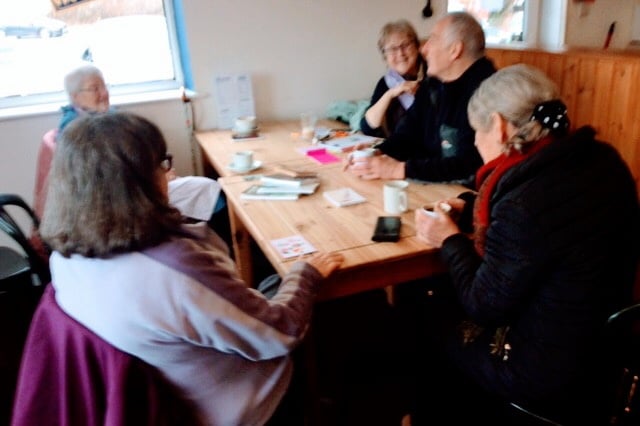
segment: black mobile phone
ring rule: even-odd
[[[394,216],[382,216],[378,217],[372,238],[373,241],[380,242],[394,242],[399,240],[400,234],[401,221],[400,217]]]

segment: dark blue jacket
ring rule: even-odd
[[[433,182],[461,181],[468,184],[477,170],[482,164],[482,160],[474,145],[474,132],[467,119],[467,105],[471,96],[480,83],[496,71],[490,60],[482,57],[473,64],[455,81],[443,83],[433,77],[423,81],[418,91],[414,102],[394,131],[378,148],[385,154],[405,163],[405,173],[407,178]]]

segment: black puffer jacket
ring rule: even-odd
[[[640,212],[635,184],[628,168],[612,146],[594,140],[594,130],[586,126],[565,139],[555,141],[505,174],[499,182],[490,202],[490,221],[486,236],[485,255],[480,259],[469,239],[460,234],[449,237],[444,243],[442,253],[450,268],[453,284],[466,314],[477,324],[485,327],[483,334],[468,346],[456,345],[453,354],[459,365],[486,388],[510,400],[524,401],[543,406],[561,401],[573,392],[585,389],[601,362],[601,343],[598,339],[609,313],[630,302],[633,275],[637,263],[640,234]],[[505,361],[490,354],[489,347],[496,327],[509,326],[506,340],[511,348]]]

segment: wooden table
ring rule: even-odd
[[[318,299],[327,300],[436,274],[444,271],[444,266],[439,259],[437,250],[427,246],[415,238],[414,209],[457,194],[467,189],[459,185],[410,183],[408,190],[408,211],[400,215],[402,220],[401,239],[395,243],[375,243],[371,238],[377,217],[384,215],[381,180],[366,181],[342,171],[342,163],[320,165],[302,154],[298,149],[310,145],[292,133],[298,132],[298,122],[265,123],[261,139],[233,142],[230,131],[201,132],[196,134],[206,158],[220,175],[219,181],[227,197],[231,222],[234,252],[241,275],[246,282],[254,284],[251,263],[250,238],[255,240],[278,273],[285,274],[296,259],[283,259],[271,244],[272,240],[298,234],[303,236],[321,252],[341,252],[346,258],[341,268],[323,283]],[[255,158],[263,162],[263,167],[248,176],[272,172],[275,164],[283,164],[300,169],[317,171],[321,184],[315,193],[295,201],[240,200],[240,193],[256,181],[246,175],[232,173],[227,168],[234,151],[249,149],[255,151]],[[322,191],[349,186],[365,197],[367,202],[349,207],[335,207],[323,197]]]
[[[201,149],[205,168],[212,167],[216,174],[223,177],[237,174],[229,169],[229,165],[235,152],[242,150],[250,150],[254,152],[254,159],[260,161],[266,165],[284,161],[304,159],[304,155],[297,150],[310,146],[310,142],[302,139],[300,135],[300,124],[296,121],[275,122],[259,123],[259,137],[253,138],[236,140],[232,139],[232,130],[196,131],[195,137]],[[317,125],[333,129],[345,129],[349,128],[343,123],[329,120],[320,120]],[[254,172],[261,173],[262,169]]]
[[[342,267],[323,282],[318,298],[321,301],[345,296],[436,274],[445,270],[437,251],[418,241],[415,235],[414,210],[438,200],[454,196],[467,189],[458,185],[410,183],[408,190],[408,211],[400,215],[402,220],[401,237],[398,242],[375,243],[371,239],[377,217],[384,215],[382,191],[383,181],[366,181],[342,171],[343,162],[324,165],[318,164],[301,153],[300,149],[310,145],[298,136],[299,122],[262,124],[262,137],[256,140],[232,141],[230,131],[199,132],[195,135],[203,151],[203,157],[220,177],[219,181],[227,197],[236,263],[245,282],[254,285],[250,245],[251,237],[255,240],[278,273],[285,274],[297,259],[284,260],[271,244],[272,240],[300,234],[321,252],[341,252],[346,257]],[[257,175],[273,172],[275,164],[284,164],[293,168],[318,172],[321,184],[314,194],[292,201],[240,200],[240,193],[256,181]],[[319,414],[318,371],[313,333],[309,331],[303,347],[307,393],[306,400],[309,424],[316,424]],[[365,203],[344,207],[335,207],[322,196],[323,191],[349,186],[367,199]],[[227,168],[235,151],[253,149],[256,159],[263,162],[263,167],[245,175],[233,173]],[[336,123],[321,123],[333,129]]]

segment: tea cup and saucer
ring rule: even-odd
[[[234,153],[232,161],[228,166],[228,169],[237,173],[245,173],[256,170],[262,166],[262,162],[258,160],[254,160],[252,151],[239,151]]]

